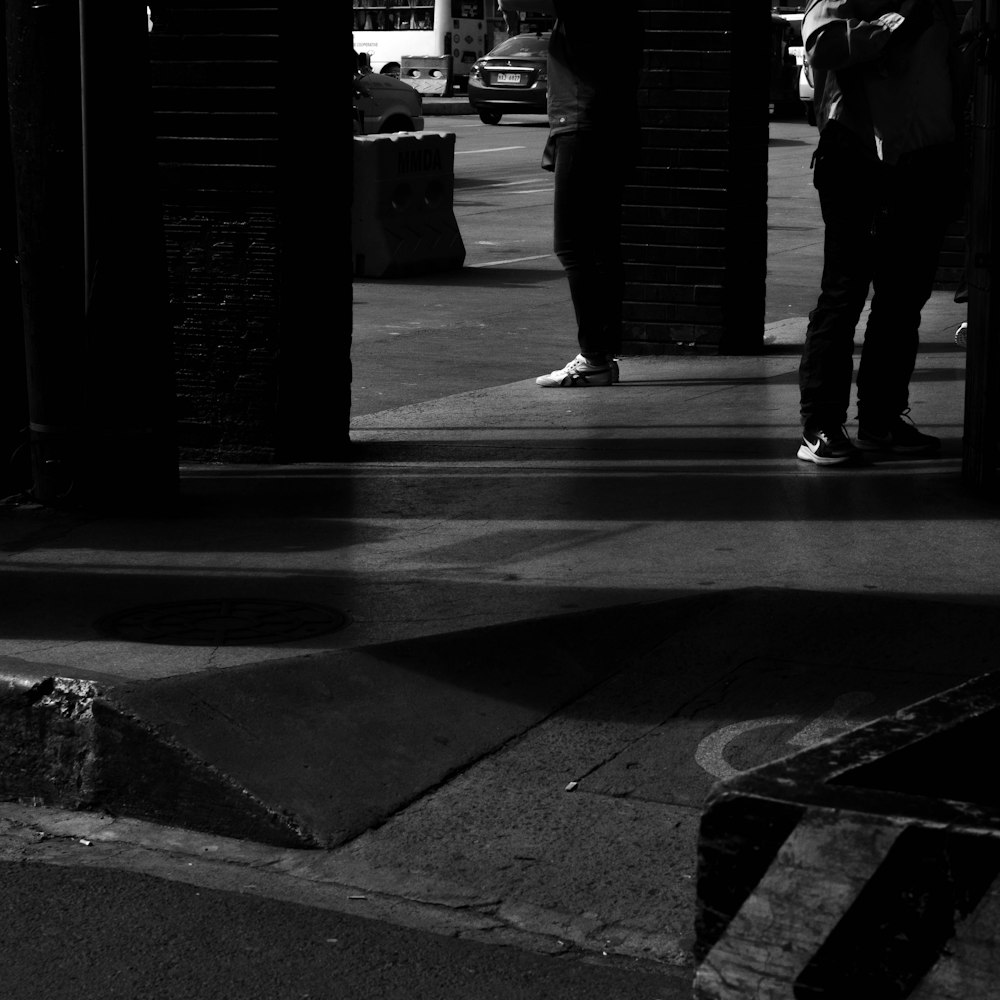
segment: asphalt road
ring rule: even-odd
[[[305,906],[174,882],[123,871],[0,862],[0,1000],[555,1000],[688,1000],[691,972],[672,968],[600,966],[571,954],[553,957],[465,941]]]

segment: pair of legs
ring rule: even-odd
[[[854,335],[870,289],[874,292],[857,375],[858,423],[881,433],[909,407],[909,385],[918,352],[921,310],[929,298],[957,182],[955,149],[943,146],[917,151],[891,166],[866,156],[834,122],[825,128],[817,153],[814,182],[818,191],[825,226],[823,271],[820,296],[810,316],[799,372],[801,418],[806,432],[838,428],[846,422],[852,384]]]
[[[580,354],[592,362],[607,362],[620,350],[624,285],[621,246],[622,204],[626,169],[620,143],[601,132],[584,131],[555,136],[554,250],[566,273],[576,321]]]

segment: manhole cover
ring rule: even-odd
[[[108,615],[94,624],[104,636],[129,641],[170,645],[215,646],[251,645],[299,641],[338,630],[347,624],[347,617],[333,608],[296,602],[248,599],[234,600],[188,600],[186,601],[138,607]]]

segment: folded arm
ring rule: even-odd
[[[899,39],[912,34],[914,29],[923,28],[929,20],[931,4],[925,0],[904,0],[898,12],[888,10],[888,3],[877,0],[815,0],[806,13],[803,23],[803,35],[809,62],[819,70],[836,70],[877,60],[895,38]]]

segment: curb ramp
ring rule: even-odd
[[[372,646],[132,684],[98,676],[66,677],[9,657],[0,666],[0,798],[64,808],[93,810],[281,846],[332,848],[373,827],[471,763],[517,737],[649,651],[721,600],[708,594],[650,605],[633,605]]]
[[[939,1000],[996,996],[1000,970],[1000,800],[993,769],[1000,721],[1000,672],[987,673],[803,752],[717,784],[707,801],[700,828],[695,993],[696,1000],[735,1000],[745,998],[876,996]]]

